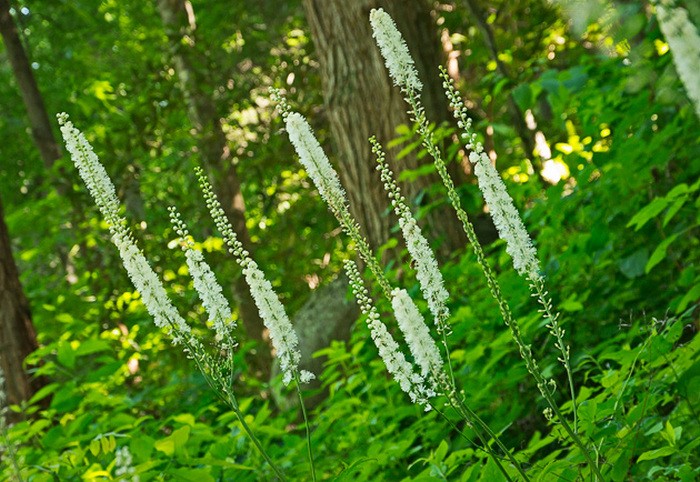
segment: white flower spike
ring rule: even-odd
[[[402,34],[398,30],[394,21],[388,13],[381,9],[372,9],[370,13],[370,23],[372,27],[374,37],[383,57],[384,57],[386,66],[395,84],[403,88],[412,90],[418,92],[422,91],[422,84],[420,80],[412,58]]]

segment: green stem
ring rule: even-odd
[[[4,420],[0,420],[1,427],[0,428],[0,433],[2,436],[2,444],[7,452],[8,456],[12,463],[13,469],[14,467],[15,476],[18,482],[25,482],[21,474],[21,470],[14,448],[13,443],[11,442],[7,433]],[[0,417],[4,417],[6,415],[0,410]]]
[[[471,428],[479,439],[485,450],[509,482],[513,482],[513,480],[502,464],[500,459],[493,450],[479,429],[475,426],[473,418],[470,415],[475,413],[471,410],[467,411],[462,410],[457,399],[450,394],[448,394],[448,399],[450,404]]]
[[[549,324],[550,332],[554,334],[557,340],[556,344],[563,356],[558,360],[564,365],[567,375],[572,403],[573,419],[573,431],[578,434],[578,423],[576,397],[568,349],[564,344],[563,340],[564,332],[561,328],[558,322],[559,313],[553,313],[552,304],[544,285],[544,280],[541,276],[534,279],[529,278],[537,294],[538,300],[542,306],[544,317],[549,320]]]
[[[311,444],[311,439],[310,428],[306,410],[302,394],[301,387],[301,383],[299,378],[299,374],[298,370],[295,370],[294,375],[297,391],[298,396],[301,408],[306,430],[306,436],[308,456],[310,464],[311,475],[314,482],[317,480],[315,467],[312,449]]]
[[[503,466],[500,461],[500,458],[492,451],[483,437],[474,428],[469,421],[465,421],[472,429],[480,440],[484,447],[484,451],[492,458],[507,480],[512,482],[512,479]],[[434,406],[431,407],[444,418],[447,423],[453,427],[460,435],[463,438],[474,446],[479,447],[468,437],[447,417],[445,413],[440,411]],[[457,409],[456,411],[462,416],[462,415]]]
[[[485,277],[493,298],[497,301],[504,322],[509,329],[529,372],[534,378],[541,393],[562,425],[573,441],[583,453],[591,469],[599,480],[604,480],[596,463],[594,462],[579,436],[573,431],[551,396],[544,380],[528,346],[523,341],[518,324],[513,319],[508,306],[501,292],[500,287],[486,259],[473,227],[461,205],[454,183],[448,173],[440,152],[433,141],[429,126],[419,99],[418,93],[414,90],[403,88],[407,102],[410,106],[410,113],[417,124],[423,145],[434,160],[434,164],[447,190],[448,197],[463,227]]]
[[[288,479],[285,476],[268,455],[261,443],[245,420],[244,415],[240,410],[234,395],[227,391],[228,402],[236,415],[238,420],[246,433],[253,442],[259,452],[267,462],[279,479],[284,482]]]
[[[518,461],[508,448],[504,445],[497,434],[491,430],[489,426],[472,410],[466,404],[463,400],[456,399],[457,403],[471,419],[475,423],[495,442],[504,454],[513,465],[525,482],[530,480],[522,467]]]

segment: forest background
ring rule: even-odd
[[[281,87],[291,104],[308,117],[339,172],[366,237],[387,264],[387,272],[417,295],[420,291],[375,170],[367,138],[374,133],[389,147],[389,160],[437,252],[450,293],[452,365],[471,404],[541,480],[574,480],[581,474],[557,428],[542,415],[543,405],[500,318],[435,174],[371,38],[367,14],[379,5],[393,15],[415,58],[425,87],[424,100],[457,186],[504,291],[545,373],[566,386],[537,306],[498,241],[483,202],[440,87],[437,65],[445,65],[469,108],[490,157],[502,175],[536,243],[541,262],[570,343],[582,431],[597,446],[605,474],[612,480],[695,480],[700,474],[699,364],[697,342],[700,269],[698,262],[700,123],[651,3],[632,1],[335,1],[32,1],[0,0],[0,263],[0,360],[7,396],[0,477],[39,480],[119,480],[121,447],[129,447],[132,480],[267,480],[273,476],[236,421],[186,356],[151,321],[124,271],[105,226],[59,142],[55,113],[65,111],[88,137],[116,185],[136,236],[187,318],[204,322],[167,209],[176,204],[231,297],[240,328],[234,384],[248,421],[291,478],[304,480],[306,446],[298,409],[277,374],[266,333],[237,268],[227,254],[199,195],[194,167],[206,169],[230,219],[279,294],[299,334],[304,366],[317,374],[318,382],[308,389],[312,442],[322,478],[369,480],[500,480],[493,461],[435,413],[423,414],[388,377],[341,272],[352,251],[295,157],[267,89]],[[698,31],[700,7],[696,1],[669,2],[685,10]]]

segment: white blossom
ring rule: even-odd
[[[425,387],[425,380],[421,375],[415,372],[411,363],[407,361],[398,344],[381,321],[380,316],[372,302],[367,291],[362,282],[358,269],[354,262],[346,259],[345,266],[356,300],[362,311],[367,317],[366,322],[370,330],[371,336],[378,350],[379,355],[386,367],[389,373],[399,385],[402,390],[409,395],[411,401],[425,406],[426,411],[430,409],[428,399],[435,396],[435,392]]]
[[[372,151],[376,156],[378,164],[377,169],[380,173],[381,179],[396,214],[399,218],[399,224],[409,253],[415,264],[416,273],[423,295],[427,302],[437,328],[440,333],[447,328],[446,321],[449,316],[449,311],[446,305],[449,295],[448,291],[444,288],[444,282],[434,253],[413,216],[387,163],[385,153],[377,139],[373,137],[369,139],[372,146]]]
[[[331,206],[338,206],[339,203],[344,204],[346,197],[338,176],[317,140],[309,124],[301,114],[294,112],[290,112],[285,117],[286,128],[291,142],[300,158],[300,161],[313,181],[325,202]]]
[[[443,325],[449,314],[446,304],[450,293],[445,289],[443,278],[434,254],[427,240],[423,235],[415,219],[410,214],[399,217],[399,223],[408,251],[415,263],[416,275],[424,297],[439,329],[446,329]]]
[[[186,262],[193,281],[193,285],[198,294],[209,317],[212,322],[216,341],[221,342],[231,339],[232,335],[232,331],[235,327],[235,323],[232,318],[232,312],[227,300],[223,295],[221,286],[218,282],[212,270],[205,260],[202,253],[192,247],[187,247],[185,251]]]
[[[174,229],[180,238],[180,243],[184,251],[189,272],[193,280],[193,285],[213,325],[216,342],[220,343],[220,349],[227,350],[234,348],[228,344],[234,344],[232,332],[236,325],[228,302],[224,296],[222,288],[201,252],[195,249],[194,243],[190,236],[186,225],[175,207],[169,207],[170,219]]]
[[[679,6],[666,5],[662,3],[657,6],[657,14],[660,27],[669,45],[678,74],[685,87],[688,96],[694,105],[697,116],[700,118],[700,35],[688,16],[688,12],[683,8]]]
[[[83,133],[76,129],[65,113],[61,113],[57,115],[65,146],[71,157],[96,204],[107,221],[113,223],[118,216],[119,204],[115,189],[106,171]]]
[[[173,331],[172,335],[175,343],[182,341],[181,337],[190,333],[190,328],[172,304],[160,280],[131,236],[125,220],[119,213],[119,204],[115,188],[101,163],[83,134],[74,127],[67,114],[62,113],[57,115],[66,147],[84,182],[109,226],[112,240],[119,252],[126,270],[136,290],[140,292],[144,305],[158,327]]]
[[[133,460],[129,449],[126,445],[117,449],[115,455],[115,478],[117,478],[118,482],[140,482],[140,477],[136,474],[136,470],[133,466]]]
[[[141,294],[142,302],[153,319],[156,326],[168,330],[172,328],[176,331],[172,334],[176,343],[180,341],[180,335],[190,333],[190,328],[173,305],[167,294],[163,285],[143,254],[126,231],[121,231],[113,234],[112,239],[120,254],[124,266],[136,290]]]
[[[386,66],[395,84],[403,88],[418,91],[422,90],[422,85],[405,41],[392,18],[382,8],[377,9],[372,9],[370,13],[370,21],[372,28],[374,37],[383,57],[384,57]]]
[[[248,259],[243,271],[252,296],[262,319],[269,332],[272,343],[280,362],[280,366],[283,376],[283,383],[287,386],[294,377],[294,373],[298,370],[301,355],[298,349],[298,338],[286,313],[270,282],[266,278],[253,259]],[[314,376],[308,372],[300,373],[301,381],[310,381]]]
[[[431,336],[427,325],[418,309],[408,293],[405,289],[395,288],[392,292],[391,304],[399,326],[407,343],[414,360],[421,370],[421,376],[426,379],[430,379],[434,390],[438,390],[437,382],[443,375],[443,364],[439,350]]]
[[[481,146],[477,145],[477,149],[470,153],[469,159],[474,165],[474,172],[477,177],[478,183],[499,235],[506,243],[506,250],[513,260],[514,268],[522,275],[534,279],[539,277],[539,265],[536,250],[514,204],[500,176]]]

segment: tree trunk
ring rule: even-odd
[[[26,357],[37,348],[36,334],[32,322],[28,302],[22,289],[17,270],[12,254],[9,235],[4,219],[4,214],[1,199],[0,201],[0,363],[6,379],[5,386],[8,404],[18,404],[29,399],[41,385],[38,379],[32,380],[24,369],[23,364]]]
[[[231,158],[227,143],[213,99],[202,90],[201,71],[196,68],[196,55],[203,55],[195,49],[195,32],[196,26],[194,12],[188,0],[158,0],[158,7],[169,41],[172,56],[184,95],[190,121],[198,135],[198,147],[202,162],[211,179],[224,210],[239,239],[248,251],[252,253],[252,244],[246,224],[244,199],[241,190],[241,184]],[[260,376],[265,377],[270,373],[271,354],[268,345],[265,341],[265,328],[243,277],[239,275],[233,282],[232,291],[238,305],[239,314],[248,336],[260,345],[251,363]]]
[[[9,60],[26,108],[30,123],[33,137],[42,157],[45,167],[51,168],[56,160],[60,157],[60,150],[55,140],[43,100],[38,88],[28,59],[22,44],[15,24],[10,12],[9,0],[0,0],[0,30]]]
[[[329,119],[332,138],[339,161],[339,174],[349,196],[352,213],[363,228],[370,244],[375,250],[389,239],[391,226],[395,223],[394,217],[385,215],[389,205],[377,172],[368,139],[373,134],[384,146],[396,137],[395,130],[399,124],[411,124],[406,111],[407,107],[398,88],[393,85],[372,35],[368,14],[372,8],[382,7],[393,17],[406,40],[424,86],[422,98],[428,117],[433,121],[440,122],[448,117],[448,109],[436,68],[442,61],[442,48],[426,1],[384,0],[304,0],[304,7],[320,64],[326,111]],[[429,238],[443,237],[443,255],[464,247],[466,240],[455,216],[446,206],[431,211],[427,217]],[[414,153],[398,160],[396,150],[388,150],[387,159],[394,173],[419,167],[419,163]],[[437,176],[424,176],[411,183],[401,183],[407,199],[412,200],[423,190],[438,180]],[[465,174],[457,169],[458,185]]]

